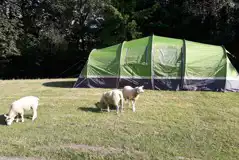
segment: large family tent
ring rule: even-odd
[[[76,88],[121,88],[126,85],[136,86],[143,85],[145,89],[166,90],[198,90],[221,91],[239,91],[239,79],[238,72],[231,63],[228,57],[231,54],[222,46],[218,46],[200,43],[184,40],[153,35],[144,38],[128,41],[124,41],[123,43],[101,49],[96,49],[92,50],[88,58],[88,60],[81,72],[74,86]]]

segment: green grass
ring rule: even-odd
[[[170,159],[174,160],[185,159],[203,159],[207,160],[216,159],[224,160],[239,159],[239,112],[238,93],[202,92],[188,92],[158,91],[147,90],[140,97],[136,105],[136,113],[133,113],[131,107],[125,106],[125,112],[117,115],[114,109],[111,113],[104,112],[100,113],[95,108],[94,103],[99,100],[102,92],[110,89],[76,89],[71,87],[75,79],[54,80],[50,79],[42,80],[18,80],[0,81],[0,114],[5,114],[8,110],[11,102],[23,96],[34,95],[40,97],[40,103],[38,113],[38,117],[34,123],[30,119],[25,118],[25,123],[14,123],[10,126],[0,125],[0,156],[38,157],[52,160],[69,159],[158,159]],[[55,83],[56,87],[43,85],[44,82],[59,81],[59,83]],[[26,112],[27,115],[31,115],[31,112]]]

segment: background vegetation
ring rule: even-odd
[[[239,7],[238,0],[143,0],[73,0],[0,0],[0,78],[4,79],[9,78],[35,78],[72,77],[77,76],[84,65],[92,48],[100,48],[122,42],[124,40],[129,40],[146,36],[153,34],[177,38],[182,38],[194,41],[225,46],[236,58],[233,62],[238,69],[239,55],[238,45],[239,33]]]

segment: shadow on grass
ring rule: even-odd
[[[106,112],[106,109],[103,109],[102,112],[99,108],[93,107],[79,107],[78,110],[81,110],[87,112],[96,112],[94,113]],[[110,105],[110,110],[116,110],[116,108],[115,107]]]
[[[26,114],[25,113],[24,118],[29,119],[31,120],[33,115],[31,114]]]
[[[56,81],[52,82],[48,82],[42,84],[45,86],[48,87],[52,87],[67,88],[72,88],[74,84],[76,81]]]
[[[78,110],[81,110],[87,112],[94,112],[99,113],[102,111],[100,109],[92,107],[79,107]]]
[[[5,118],[4,114],[0,115],[0,125],[6,125]]]

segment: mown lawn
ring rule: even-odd
[[[125,106],[125,112],[118,115],[117,116],[115,110],[109,113],[104,112],[100,112],[95,108],[94,103],[98,101],[102,93],[109,89],[73,89],[71,87],[76,79],[46,79],[42,80],[18,80],[0,81],[0,113],[1,117],[0,134],[0,156],[21,157],[33,157],[41,159],[59,160],[64,159],[157,159],[188,160],[190,159],[197,160],[201,159],[206,160],[217,159],[224,160],[239,159],[239,105],[238,93],[200,92],[192,92],[152,91],[148,90],[140,96],[139,100],[136,105],[136,113],[133,113],[131,107]],[[10,126],[7,126],[2,123],[3,118],[1,114],[7,113],[11,102],[23,96],[34,95],[40,97],[40,103],[38,113],[38,117],[35,122],[31,122],[31,112],[26,112],[25,123],[14,123]]]

